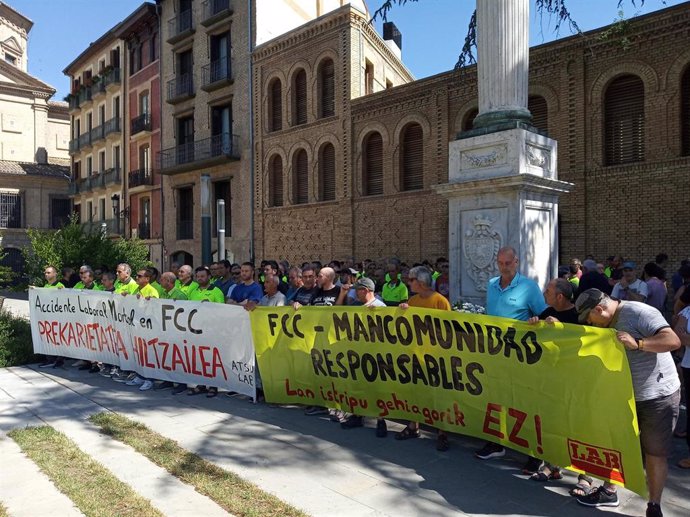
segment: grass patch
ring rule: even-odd
[[[22,318],[15,316],[4,310],[0,310],[0,367],[15,366],[36,362],[37,357],[33,354],[33,349],[30,325],[28,321]]]
[[[150,502],[142,497],[126,484],[119,480],[104,467],[79,449],[76,444],[63,434],[48,426],[12,430],[8,434],[54,483],[59,490],[72,500],[82,513],[89,517],[128,516],[164,517],[162,513],[152,506]]]
[[[236,475],[180,447],[177,443],[150,430],[146,426],[114,413],[103,412],[90,417],[90,421],[102,428],[102,432],[131,446],[138,452],[182,481],[192,486],[200,493],[210,498],[231,514],[242,517],[264,517],[305,516],[303,512],[283,502]]]

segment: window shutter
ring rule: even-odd
[[[295,104],[294,125],[303,124],[307,122],[307,89],[306,74],[304,70],[300,70],[295,76],[295,86],[294,90],[295,100]]]
[[[329,59],[322,64],[321,69],[321,117],[327,117],[335,115],[335,96],[334,73],[334,65],[333,61]]]
[[[280,156],[275,156],[271,162],[269,182],[270,182],[269,188],[270,196],[270,206],[279,207],[283,205],[283,171],[282,160]]]
[[[528,101],[528,108],[532,115],[532,125],[541,131],[548,132],[548,107],[545,99],[540,96],[529,96]]]
[[[423,131],[420,124],[411,124],[404,130],[403,141],[402,166],[402,190],[405,191],[423,189]]]
[[[642,80],[636,76],[630,75],[625,75],[613,81],[606,90],[604,102],[605,138],[604,143],[605,165],[615,165],[636,162],[644,160],[644,138],[645,134],[644,119],[644,86]]]
[[[335,150],[333,145],[328,143],[323,146],[320,159],[321,201],[330,201],[335,200],[335,178],[336,174],[335,167]]]
[[[683,75],[681,86],[681,113],[682,121],[681,125],[682,141],[682,154],[685,156],[690,155],[690,67],[687,67]]]
[[[294,161],[294,193],[295,204],[303,204],[308,203],[308,164],[306,150],[299,150],[295,156]]]
[[[383,194],[383,144],[381,136],[377,131],[367,136],[364,147],[364,195],[379,195]]]
[[[271,118],[270,131],[278,131],[282,129],[282,86],[280,80],[275,80],[271,87],[271,113],[270,111]]]

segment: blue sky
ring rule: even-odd
[[[54,100],[60,100],[68,93],[68,80],[61,72],[73,59],[106,31],[127,16],[141,4],[143,0],[2,0],[33,21],[34,25],[29,38],[29,72],[58,90]],[[455,64],[466,33],[470,15],[475,5],[475,0],[421,0],[417,3],[409,2],[405,7],[396,7],[389,13],[389,20],[395,22],[403,35],[403,60],[415,77],[422,78],[451,69]],[[618,15],[617,0],[568,0],[567,4],[577,23],[585,31],[611,23]],[[541,21],[532,1],[531,46],[571,35],[567,28],[561,28],[560,35],[553,32],[554,21],[545,16]],[[679,0],[646,0],[641,7],[640,1],[624,0],[621,8],[625,17],[648,13],[683,2]],[[372,13],[380,4],[380,0],[367,0]]]

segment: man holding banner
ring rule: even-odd
[[[679,414],[680,384],[673,359],[670,352],[680,347],[680,340],[670,327],[661,313],[655,308],[640,302],[615,300],[597,289],[591,288],[582,293],[575,302],[580,322],[597,327],[617,329],[616,337],[625,347],[631,372],[642,448],[645,460],[649,498],[646,517],[662,517],[660,502],[667,475],[667,459],[673,449],[673,431]],[[587,506],[619,506],[615,485],[606,483],[587,495],[578,497],[578,502]]]

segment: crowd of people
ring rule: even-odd
[[[647,517],[661,517],[661,496],[667,476],[667,460],[673,448],[673,436],[685,437],[690,451],[690,438],[687,433],[690,415],[684,431],[676,428],[681,398],[681,379],[685,387],[685,401],[690,398],[690,261],[684,260],[671,279],[667,279],[668,256],[660,254],[639,270],[635,262],[614,255],[599,263],[591,256],[582,261],[575,259],[561,268],[542,293],[535,281],[519,273],[518,254],[512,247],[503,247],[497,253],[496,266],[500,274],[490,280],[487,287],[486,314],[535,323],[539,320],[615,328],[618,339],[626,349],[631,371],[650,497],[647,509]],[[153,267],[138,269],[133,279],[130,265],[120,263],[114,272],[81,265],[77,278],[70,268],[63,269],[61,277],[52,265],[45,268],[46,287],[110,291],[124,295],[240,305],[251,311],[257,306],[324,306],[345,305],[417,307],[451,311],[449,261],[441,256],[433,263],[426,261],[409,265],[395,258],[357,263],[352,258],[323,264],[317,261],[292,266],[286,261],[264,260],[257,270],[252,262],[237,264],[224,260],[194,269],[190,265],[171,264],[170,270],[161,274]],[[218,396],[215,387],[183,385],[143,378],[133,372],[122,372],[115,366],[80,361],[77,366],[141,389],[171,389],[176,394]],[[582,504],[588,506],[618,506],[615,486],[607,482],[596,488],[589,476],[581,475],[570,493]],[[528,457],[522,471],[533,480],[543,482],[561,478],[560,467]],[[363,427],[364,417],[318,406],[310,406],[304,409],[306,415],[327,415],[345,429]],[[475,455],[481,461],[505,456],[505,448],[488,441]],[[418,422],[410,422],[394,437],[400,441],[421,437]],[[450,444],[448,434],[438,429],[436,443],[437,450],[446,451]],[[63,365],[64,358],[50,356],[40,367],[57,367]],[[387,437],[386,420],[376,419],[376,437]],[[690,456],[677,463],[680,468],[690,468]]]

